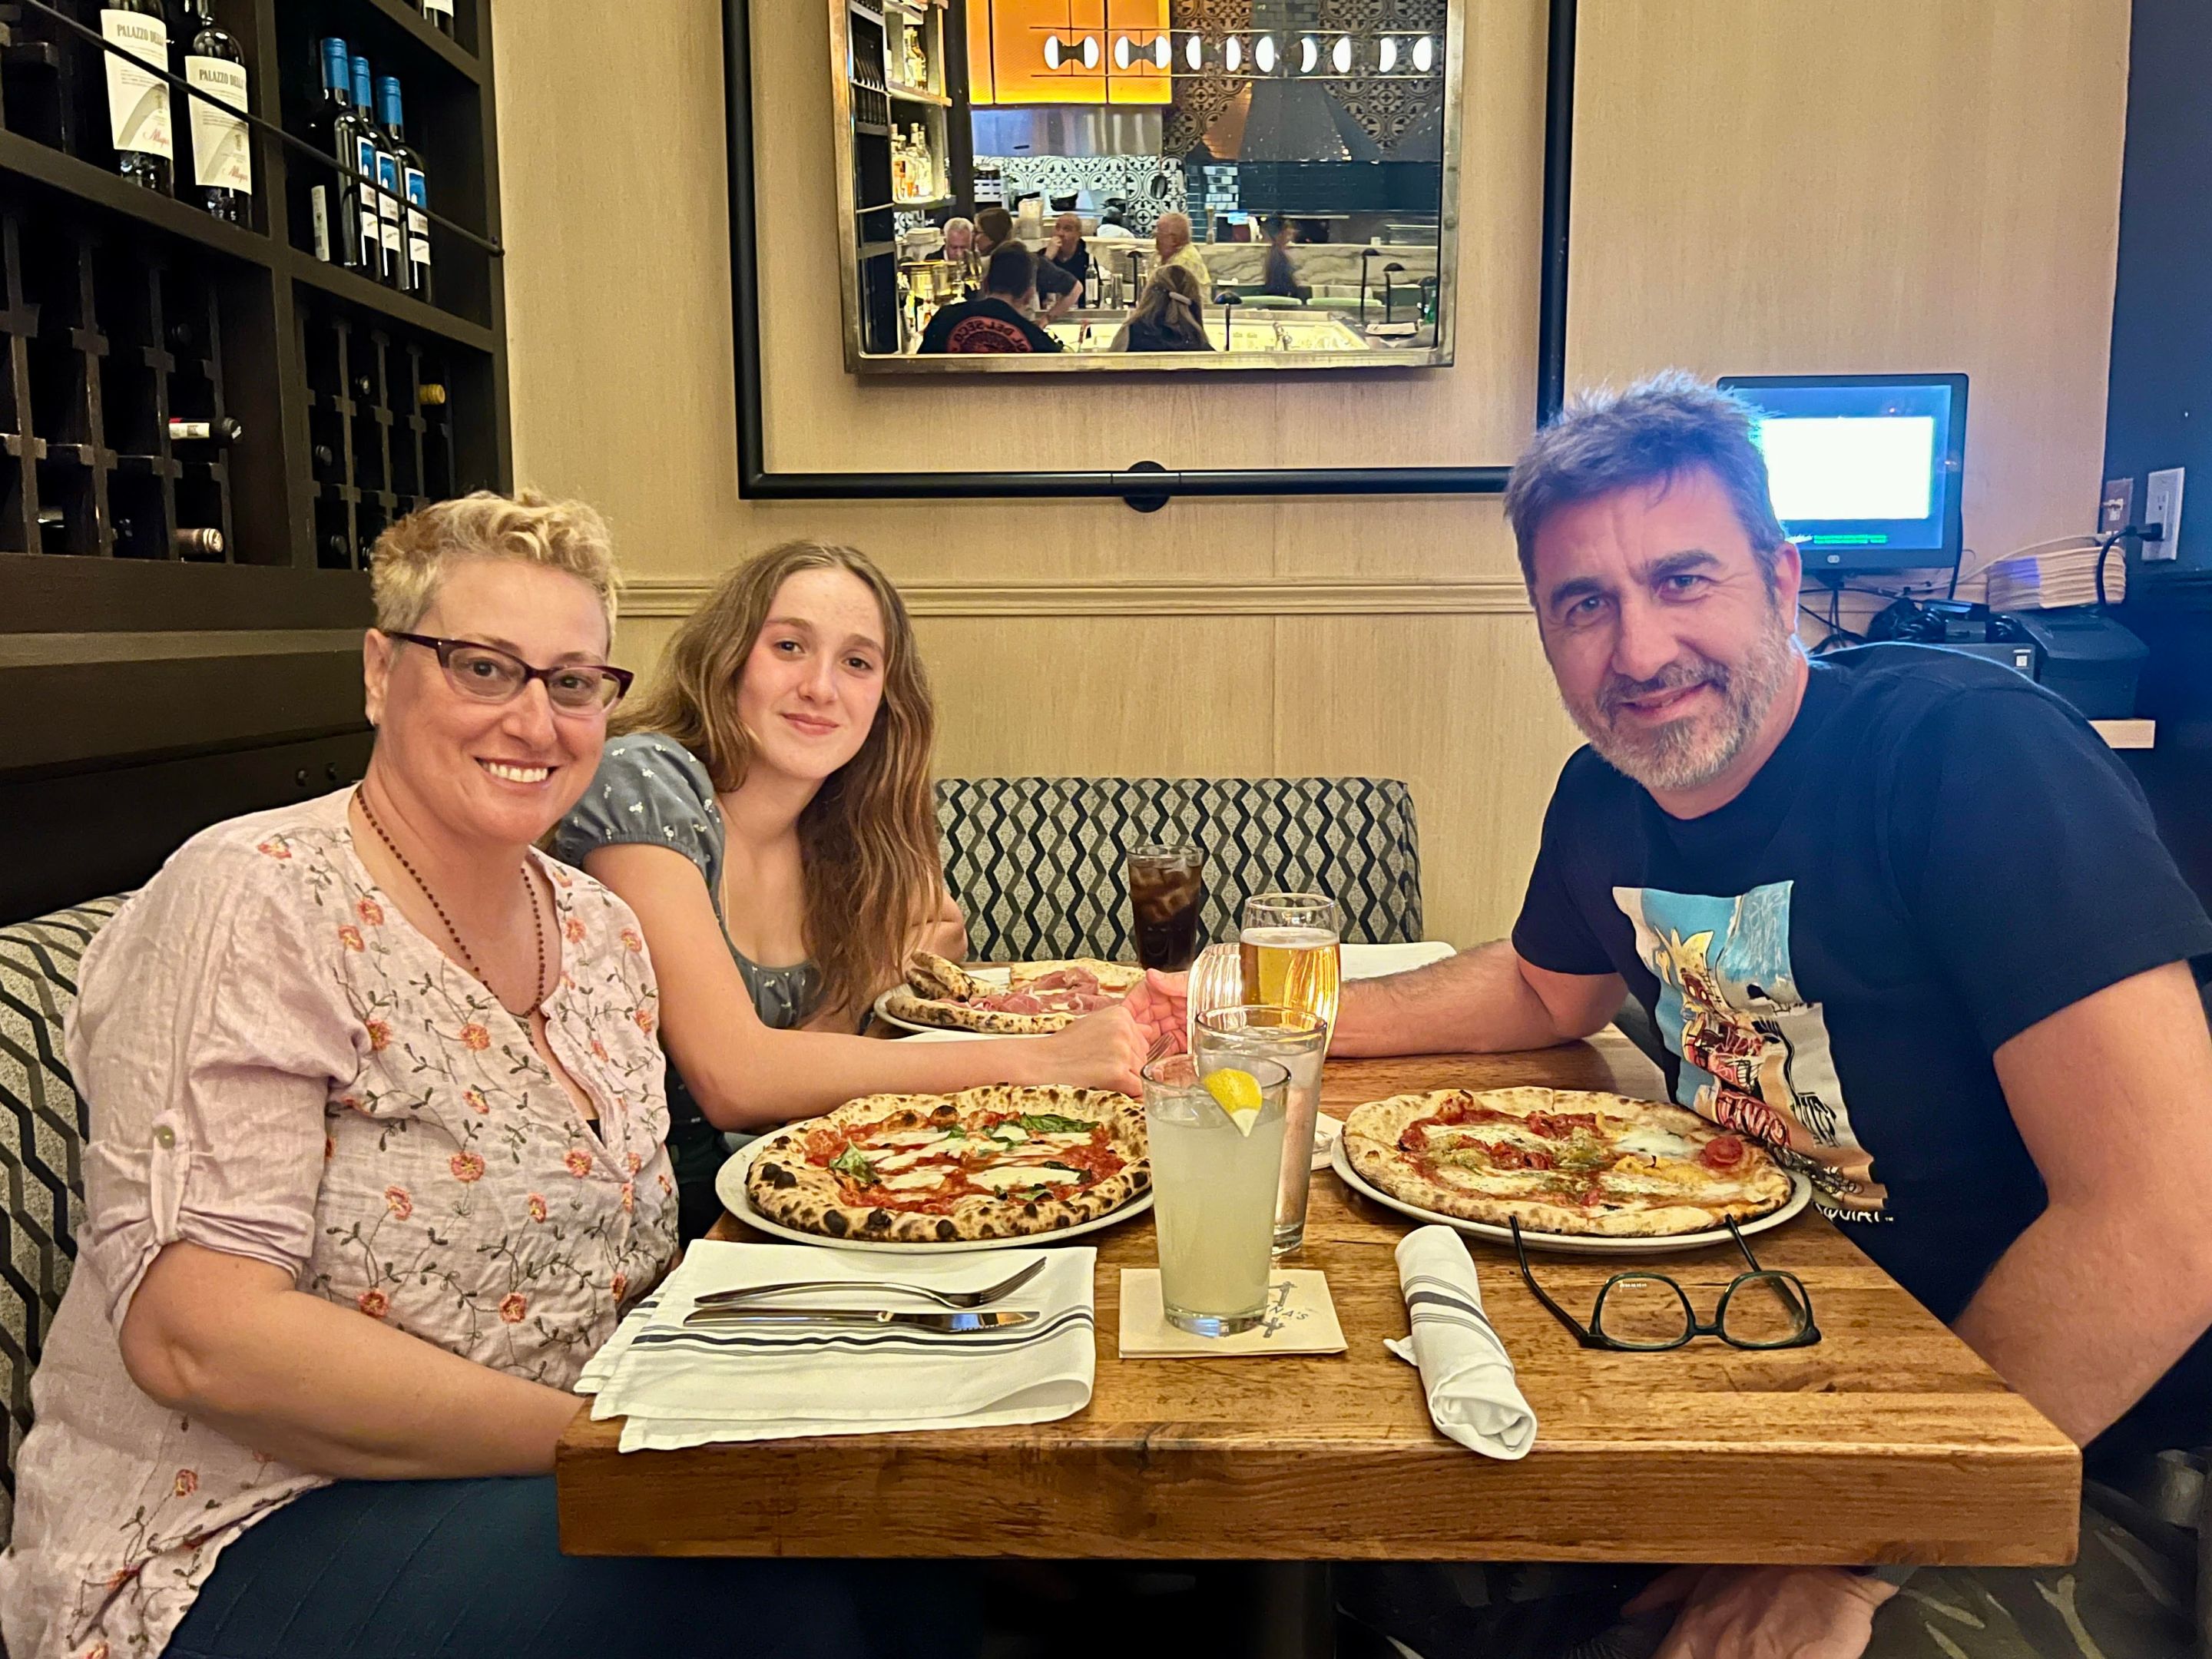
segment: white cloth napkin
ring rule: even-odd
[[[1073,1246],[902,1257],[791,1245],[700,1242],[689,1247],[683,1264],[629,1316],[580,1376],[574,1391],[594,1396],[593,1418],[625,1417],[621,1449],[672,1449],[703,1443],[1052,1421],[1080,1410],[1091,1400],[1096,1363],[1093,1249]],[[933,1302],[880,1289],[893,1281],[954,1290],[985,1287],[1040,1259],[1046,1270],[993,1308],[1037,1312],[1036,1322],[997,1333],[943,1334],[908,1328],[684,1328],[683,1319],[707,1291],[789,1280],[847,1279],[853,1288],[788,1293],[759,1305],[941,1310]]]
[[[1460,1235],[1448,1227],[1431,1224],[1404,1237],[1395,1252],[1412,1329],[1407,1338],[1385,1341],[1390,1352],[1419,1369],[1431,1419],[1445,1437],[1486,1455],[1510,1462],[1526,1456],[1536,1436],[1535,1416],[1516,1384],[1512,1362],[1484,1312],[1477,1273]]]
[[[1370,978],[1405,972],[1455,955],[1455,947],[1440,940],[1382,944],[1345,944],[1341,948],[1340,975],[1346,980]]]

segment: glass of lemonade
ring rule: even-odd
[[[1252,1055],[1203,1076],[1191,1054],[1179,1053],[1152,1062],[1144,1069],[1145,1103],[1155,1200],[1154,1214],[1164,1316],[1176,1328],[1205,1336],[1229,1335],[1255,1328],[1264,1316],[1268,1298],[1274,1212],[1282,1158],[1289,1071],[1279,1062]]]
[[[1248,1006],[1216,1009],[1200,1014],[1192,1024],[1191,1046],[1201,1077],[1225,1066],[1249,1069],[1255,1058],[1274,1061],[1288,1070],[1285,1122],[1273,1224],[1273,1254],[1279,1257],[1301,1249],[1310,1194],[1313,1144],[1329,1028],[1324,1020],[1304,1011],[1278,1006]]]
[[[1341,909],[1329,896],[1313,893],[1270,893],[1249,897],[1243,907],[1239,939],[1244,1004],[1289,1008],[1310,1013],[1333,1027],[1340,994]]]

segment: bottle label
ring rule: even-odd
[[[395,156],[380,150],[376,157],[377,177],[386,193],[378,196],[377,204],[380,222],[380,238],[388,255],[395,262],[398,259],[402,243],[401,210],[398,196],[401,182]]]
[[[311,188],[310,199],[314,252],[319,260],[328,264],[332,258],[327,188],[319,185]]]
[[[102,38],[128,57],[104,52],[112,141],[118,151],[152,154],[174,161],[169,89],[164,82],[137,66],[131,60],[167,70],[168,61],[168,35],[163,18],[104,7],[100,15]]]
[[[443,15],[450,20],[454,15],[453,0],[423,0],[423,9],[426,14],[433,15]]]
[[[251,192],[252,180],[248,126],[243,117],[248,103],[246,75],[242,65],[216,58],[192,55],[185,58],[185,80],[195,90],[219,101],[211,103],[202,98],[190,98],[195,176],[199,185]]]
[[[407,216],[409,257],[414,264],[428,268],[431,262],[428,233],[429,222],[426,214],[416,210],[427,207],[427,183],[422,169],[410,167],[405,173],[405,195],[410,205]]]
[[[377,251],[381,240],[381,221],[374,191],[365,183],[355,186],[358,200],[362,264],[373,266],[378,262]],[[373,142],[363,137],[356,141],[356,170],[363,180],[374,181],[377,174],[377,155]]]

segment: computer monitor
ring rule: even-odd
[[[1801,552],[1808,578],[1838,581],[1855,574],[1957,565],[1961,544],[1960,501],[1967,388],[1964,374],[1729,376],[1719,380],[1759,411],[1755,435],[1767,464],[1773,509]]]

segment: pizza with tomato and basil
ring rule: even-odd
[[[1149,1190],[1151,1180],[1142,1108],[1122,1094],[1060,1086],[991,1085],[947,1096],[878,1095],[852,1101],[824,1115],[786,1126],[762,1139],[746,1176],[747,1200],[761,1215],[784,1226],[826,1237],[898,1243],[940,1243],[1048,1233],[1109,1214]]]
[[[1645,1238],[1702,1232],[1777,1210],[1792,1196],[1792,1180],[1764,1149],[1681,1107],[1601,1093],[1517,1087],[1484,1091],[1448,1091],[1403,1095],[1360,1106],[1347,1119],[1342,1137],[1353,1170],[1372,1186],[1404,1201],[1443,1215],[1503,1226],[1516,1218],[1524,1231]]]

